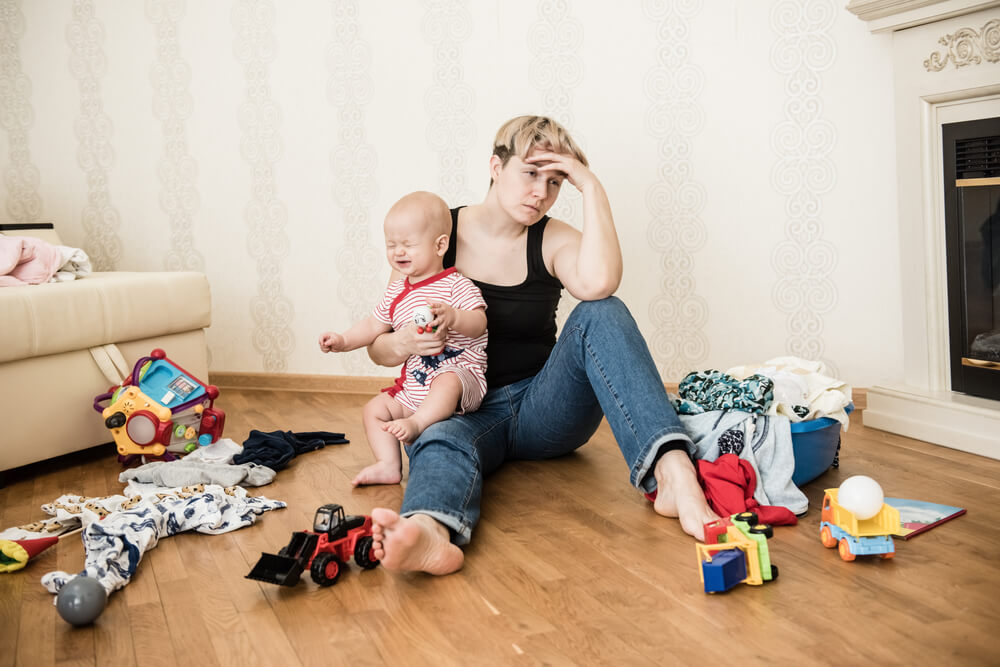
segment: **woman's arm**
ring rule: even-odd
[[[412,355],[431,356],[437,355],[443,351],[447,333],[447,327],[438,327],[438,332],[428,331],[424,333],[416,333],[416,325],[410,324],[396,331],[380,335],[366,348],[372,361],[378,365],[390,367],[402,364]]]
[[[617,290],[622,278],[623,264],[620,246],[607,194],[597,176],[586,166],[572,156],[550,152],[541,152],[527,159],[538,164],[538,170],[562,175],[583,194],[583,229],[582,234],[570,225],[553,219],[547,227],[544,249],[551,260],[551,266],[555,275],[573,296],[581,300],[596,300],[610,296]]]

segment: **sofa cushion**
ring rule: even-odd
[[[196,272],[115,272],[95,272],[82,279],[66,282],[0,288],[0,363],[191,330],[210,326],[211,309],[209,286],[204,274]]]

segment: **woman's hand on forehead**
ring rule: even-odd
[[[540,172],[549,172],[563,176],[572,184],[580,190],[587,178],[594,177],[588,167],[570,154],[551,151],[539,150],[528,155],[523,161],[537,167]]]

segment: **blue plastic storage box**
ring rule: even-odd
[[[820,476],[834,464],[840,442],[841,423],[833,418],[825,417],[817,419],[792,423],[790,425],[795,465],[792,480],[796,486],[801,486]],[[848,415],[853,411],[854,406],[852,402],[845,409]]]

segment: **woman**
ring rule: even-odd
[[[690,441],[671,406],[647,347],[625,305],[613,295],[622,277],[622,256],[606,192],[564,127],[549,118],[522,115],[500,127],[489,164],[491,184],[483,203],[453,210],[451,246],[444,262],[475,281],[486,299],[489,335],[487,380],[489,388],[478,410],[432,425],[408,448],[409,478],[400,512],[382,508],[373,509],[375,554],[387,569],[445,574],[461,569],[464,556],[459,546],[468,543],[479,515],[483,479],[510,459],[538,460],[565,455],[587,442],[606,415],[630,471],[631,484],[645,492],[657,491],[653,509],[664,516],[678,517],[685,532],[703,540],[703,523],[718,518],[707,504],[686,449]],[[418,334],[412,326],[380,336],[368,349],[373,361],[388,366],[398,365],[412,354],[435,355],[443,348],[442,332]],[[583,232],[547,216],[565,180],[583,194],[584,215]],[[556,342],[555,313],[562,287],[579,300]]]

